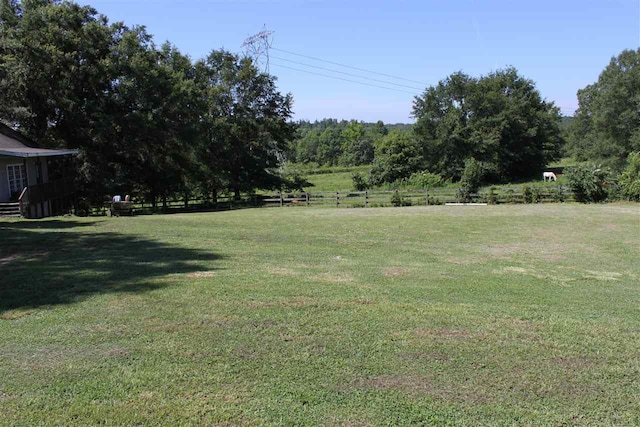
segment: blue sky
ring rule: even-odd
[[[86,0],[78,2],[92,5],[112,21],[123,21],[129,25],[145,25],[158,44],[168,40],[194,59],[205,57],[210,50],[222,48],[240,53],[242,43],[247,37],[262,30],[264,25],[273,32],[273,48],[270,71],[277,76],[280,91],[293,93],[295,118],[313,120],[327,117],[371,121],[382,120],[387,123],[410,122],[413,97],[457,70],[476,76],[510,65],[516,67],[522,75],[533,80],[544,97],[562,108],[563,113],[570,114],[577,106],[576,91],[596,80],[611,58],[623,50],[640,47],[640,0],[569,0],[509,1],[505,0],[339,1],[275,0],[271,1],[193,0]],[[412,81],[396,80],[295,56],[282,50],[404,78]],[[309,64],[409,86],[389,85],[299,65],[285,60]],[[343,81],[284,68],[282,65],[396,89],[390,90]]]

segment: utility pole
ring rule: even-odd
[[[273,40],[273,31],[267,30],[265,24],[262,31],[249,37],[243,42],[242,46],[244,50],[244,55],[253,59],[255,65],[259,68],[262,62],[264,65],[263,71],[269,75],[269,50],[271,47]]]

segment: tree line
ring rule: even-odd
[[[197,195],[214,200],[221,191],[235,195],[259,189],[290,189],[303,187],[304,178],[283,174],[282,163],[289,162],[336,166],[371,165],[368,177],[360,177],[360,185],[378,185],[416,177],[425,182],[450,181],[496,183],[536,177],[546,165],[566,154],[608,167],[617,174],[628,165],[631,154],[640,151],[640,50],[627,50],[611,60],[596,82],[578,92],[579,108],[573,121],[561,117],[559,109],[541,95],[534,83],[510,66],[477,78],[457,71],[415,97],[412,112],[415,125],[330,120],[292,122],[292,95],[278,92],[275,77],[259,71],[250,59],[222,50],[214,50],[205,58],[193,60],[168,42],[158,46],[144,27],[112,23],[93,8],[59,0],[0,0],[0,119],[46,147],[80,149],[76,159],[80,192],[96,203],[109,194],[134,193],[154,203],[176,195]]]
[[[214,50],[205,58],[193,61],[168,42],[158,46],[143,27],[112,23],[92,7],[54,0],[1,0],[0,16],[0,119],[46,147],[78,148],[81,152],[76,160],[81,193],[97,202],[108,194],[136,193],[154,203],[176,194],[198,193],[214,199],[221,190],[236,194],[258,188],[279,188],[287,183],[277,169],[295,134],[295,125],[291,122],[292,95],[278,92],[274,77],[259,71],[251,60],[223,50]]]
[[[441,183],[448,180],[460,182],[462,186],[510,182],[537,177],[548,164],[567,155],[584,164],[566,169],[570,184],[577,194],[586,194],[582,199],[592,201],[621,197],[640,199],[640,107],[640,50],[625,50],[610,61],[594,84],[578,91],[579,107],[574,117],[562,117],[554,103],[545,100],[536,88],[534,82],[521,76],[513,66],[476,78],[457,71],[414,98],[412,115],[416,124],[390,130],[382,123],[363,123],[327,119],[313,123],[302,123],[290,158],[297,162],[325,165],[349,165],[372,164],[368,177],[354,176],[354,186],[360,188],[398,182]]]

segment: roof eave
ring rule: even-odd
[[[25,158],[42,157],[47,157],[69,155],[74,155],[79,153],[79,150],[51,150],[44,152],[25,153],[8,150],[0,150],[0,155],[4,155],[8,156]]]

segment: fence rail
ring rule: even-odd
[[[458,202],[457,188],[433,188],[431,189],[409,190],[338,191],[334,192],[282,192],[266,194],[247,194],[238,200],[230,195],[218,196],[215,201],[199,197],[185,197],[168,199],[163,203],[153,205],[147,201],[132,199],[132,207],[135,213],[172,212],[185,212],[215,210],[223,210],[252,207],[272,207],[305,206],[348,208],[364,208],[394,206],[420,206],[439,205]],[[509,203],[543,203],[573,200],[573,196],[567,187],[532,187],[527,190],[527,186],[504,186],[481,189],[477,194],[472,194],[467,202],[474,203],[500,204]],[[110,204],[105,205],[89,212],[93,214],[107,214]]]

